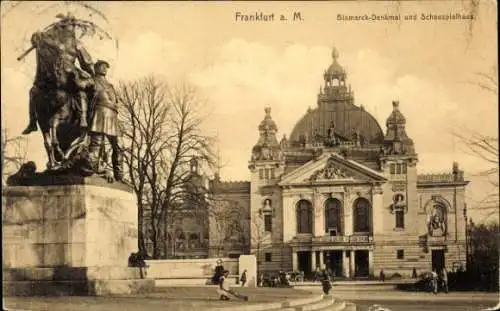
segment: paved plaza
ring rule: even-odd
[[[432,311],[436,310],[443,311],[478,311],[493,307],[498,303],[500,297],[498,293],[469,292],[461,292],[439,293],[435,295],[431,293],[421,292],[408,292],[393,290],[374,290],[373,287],[365,286],[361,286],[357,289],[348,289],[342,286],[337,287],[333,286],[333,295],[343,300],[354,302],[357,306],[357,311],[367,311],[370,306],[377,304],[390,309],[392,311]],[[305,287],[309,290],[319,293],[320,287]]]
[[[235,291],[249,296],[249,302],[237,301],[220,301],[217,296],[215,287],[169,287],[167,288],[159,288],[153,293],[137,295],[105,297],[6,297],[5,302],[7,309],[16,310],[38,310],[65,311],[69,310],[74,311],[130,311],[149,310],[147,311],[165,310],[174,311],[214,309],[230,308],[245,304],[255,304],[277,302],[285,301],[291,299],[297,299],[309,297],[316,294],[309,290],[298,290],[287,288],[234,288]]]
[[[236,301],[220,301],[215,293],[216,287],[171,287],[159,288],[153,293],[137,295],[105,297],[8,297],[4,299],[8,310],[27,310],[82,311],[86,310],[95,311],[133,311],[146,310],[151,311],[162,310],[177,311],[190,310],[221,309],[232,309],[237,306],[286,301],[292,299],[298,299],[320,294],[322,289],[317,286],[298,289],[278,288],[234,288],[239,292],[250,297],[250,302]],[[362,286],[355,290],[340,287],[334,289],[333,296],[342,300],[356,303],[358,311],[367,311],[370,306],[377,304],[395,311],[414,311],[421,310],[430,311],[434,310],[445,311],[476,311],[495,306],[499,298],[498,294],[492,293],[464,292],[452,292],[448,294],[441,293],[437,295],[419,292],[404,292],[393,290],[375,290]]]

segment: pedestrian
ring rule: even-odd
[[[380,272],[379,277],[382,282],[385,282],[385,274],[383,269],[381,269]]]
[[[444,266],[441,272],[442,288],[444,289],[445,293],[448,293],[448,275],[447,271],[445,267]]]
[[[412,278],[417,278],[417,272],[415,267],[413,267],[412,276]]]
[[[324,294],[327,295],[329,294],[332,287],[330,279],[330,276],[327,269],[325,268],[324,267],[322,274],[322,285]]]
[[[257,279],[258,287],[263,287],[264,279],[264,274],[261,272],[258,276],[258,281]]]
[[[222,259],[218,259],[216,262],[217,265],[216,265],[213,278],[212,279],[212,283],[216,285],[219,284],[219,280],[220,278],[223,274],[224,268],[222,264],[224,264],[223,263]]]
[[[432,270],[432,288],[433,292],[436,296],[437,293],[438,285],[438,276],[435,270]]]
[[[217,290],[220,300],[230,300],[231,298],[235,298],[245,300],[243,301],[248,301],[248,296],[242,295],[239,294],[230,289],[229,285],[230,284],[226,281],[229,275],[229,271],[228,270],[224,270],[223,272],[223,276],[219,279],[219,287]]]
[[[247,269],[244,269],[243,271],[240,279],[241,283],[241,287],[244,287],[246,283],[247,279]]]

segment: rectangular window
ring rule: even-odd
[[[404,259],[404,250],[400,249],[401,250],[397,250],[397,259]]]
[[[398,210],[395,212],[396,228],[404,229],[404,211],[402,210]]]
[[[391,175],[395,174],[395,164],[390,164],[390,173]]]
[[[264,170],[263,169],[259,169],[259,178],[262,179],[264,178]]]
[[[407,165],[408,164],[404,163],[402,165],[402,173],[405,174],[407,173]]]
[[[265,261],[267,262],[271,262],[272,260],[272,254],[270,253],[265,253]]]
[[[272,232],[272,215],[266,215],[264,216],[265,230],[267,232]]]
[[[399,164],[396,164],[396,174],[401,174],[401,164],[397,163]]]
[[[271,179],[275,179],[275,170],[273,167],[271,170]]]
[[[270,178],[269,173],[269,169],[266,168],[265,171],[265,179],[268,180]]]

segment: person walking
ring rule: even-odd
[[[216,284],[215,285],[219,284],[219,280],[223,274],[224,268],[222,259],[218,259],[216,262],[216,264],[217,264],[215,268],[214,275],[212,278],[212,284]]]
[[[415,267],[413,267],[412,276],[412,278],[417,278],[417,272]]]
[[[433,270],[431,274],[432,274],[432,288],[433,292],[436,296],[437,293],[438,285],[438,276],[436,272],[436,270]]]
[[[382,282],[385,282],[385,274],[383,269],[381,269],[380,272],[379,277]]]
[[[330,276],[327,269],[325,268],[324,267],[322,274],[322,286],[324,294],[327,295],[329,294],[332,287],[331,283]]]
[[[247,281],[247,269],[244,269],[243,271],[240,279],[241,283],[241,287],[244,287]]]
[[[445,267],[444,266],[441,272],[442,287],[445,293],[448,293],[448,275],[447,271]]]

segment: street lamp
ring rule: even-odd
[[[468,272],[469,268],[469,230],[468,225],[467,208],[467,204],[465,203],[464,205],[463,214],[465,222],[465,234],[466,250],[465,248],[466,254],[466,269]]]

